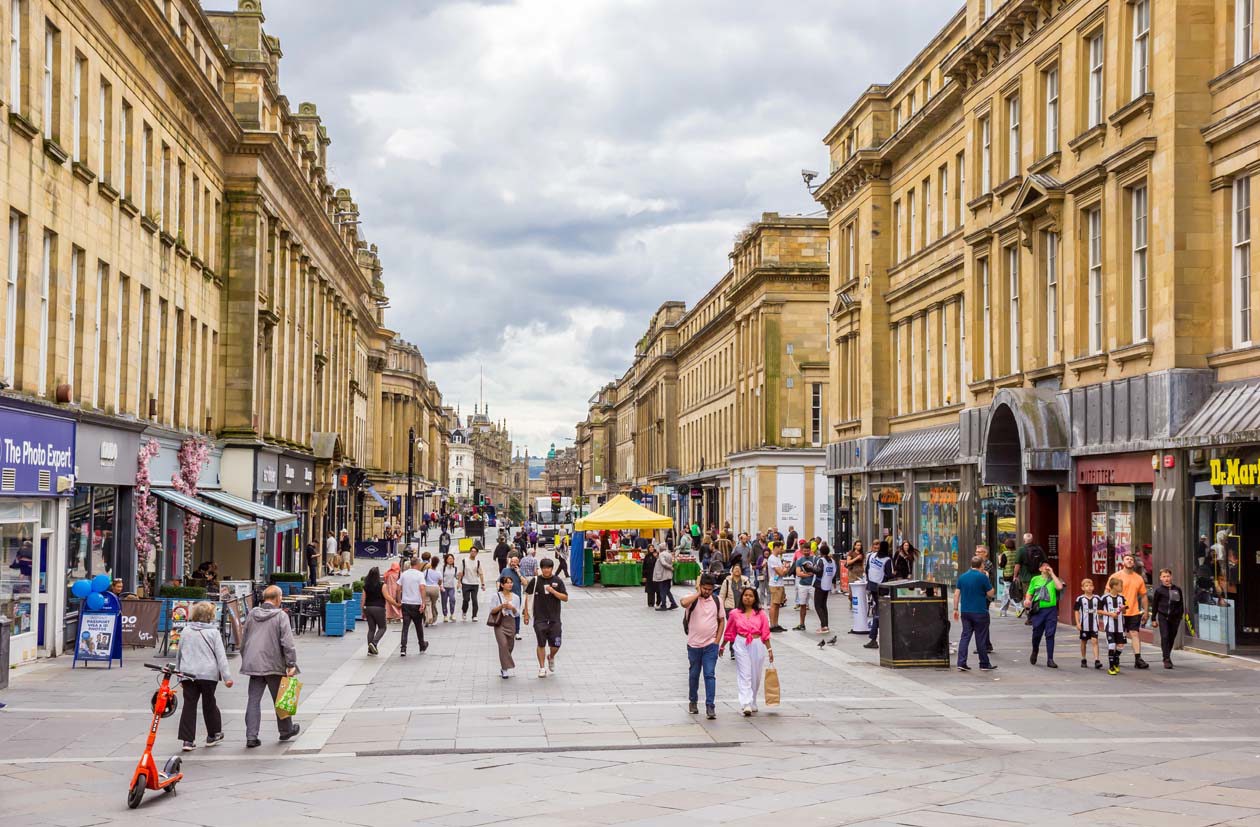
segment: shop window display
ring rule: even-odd
[[[952,583],[958,577],[959,541],[958,535],[959,519],[958,505],[959,491],[957,483],[937,483],[916,485],[920,559],[920,578],[927,580]]]
[[[71,504],[69,522],[69,537],[66,578],[68,612],[78,611],[80,600],[68,590],[76,580],[89,578],[102,573],[113,576],[116,565],[115,520],[117,500],[117,489],[107,486],[78,486]]]
[[[1199,501],[1196,506],[1197,541],[1194,552],[1195,631],[1200,639],[1235,647],[1240,633],[1250,637],[1260,632],[1248,619],[1242,561],[1242,557],[1257,517],[1255,505],[1230,502],[1209,502]]]
[[[32,592],[34,581],[35,549],[37,526],[32,523],[0,523],[0,613],[12,620],[11,634],[18,635],[31,631],[33,627]]]

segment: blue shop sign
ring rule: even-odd
[[[57,481],[58,476],[74,477],[75,469],[75,424],[73,420],[4,408],[0,408],[0,495],[27,496],[51,496],[58,494]],[[68,487],[64,494],[70,495],[72,487]]]

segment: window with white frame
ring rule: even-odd
[[[1235,66],[1251,58],[1253,51],[1252,45],[1253,7],[1254,0],[1235,0],[1234,39],[1234,60]]]
[[[1009,355],[1008,374],[1018,373],[1022,367],[1020,349],[1021,339],[1019,245],[1015,244],[1006,248],[1006,265],[1008,286],[1009,340]]]
[[[19,286],[21,279],[21,251],[22,217],[17,213],[11,211],[9,224],[8,259],[6,278],[4,356],[4,378],[10,386],[14,385],[16,377],[16,344],[18,328],[17,318],[19,295]]]
[[[990,270],[988,257],[979,261],[982,308],[982,365],[985,379],[992,378],[992,326]]]
[[[1132,4],[1132,20],[1133,36],[1131,60],[1131,98],[1138,98],[1150,91],[1149,83],[1150,7],[1150,0],[1138,0]]]
[[[98,93],[98,133],[97,137],[98,155],[98,174],[101,180],[107,183],[111,183],[110,152],[113,143],[112,134],[113,119],[112,114],[112,86],[102,78],[99,82]]]
[[[933,357],[933,350],[932,346],[933,334],[930,311],[923,316],[924,357],[921,381],[924,387],[924,408],[931,410],[934,406],[934,377],[930,376],[936,367]]]
[[[856,219],[847,225],[845,233],[845,238],[847,261],[847,277],[850,279],[855,279],[857,275],[856,248]]]
[[[42,396],[47,392],[47,383],[49,348],[50,302],[52,287],[54,243],[52,232],[45,230],[42,239],[42,256],[39,289],[37,355],[36,394]]]
[[[933,217],[933,209],[931,183],[930,178],[925,178],[922,182],[923,211],[922,232],[923,243],[925,247],[932,242]]]
[[[941,305],[938,315],[939,319],[939,360],[937,368],[938,374],[937,378],[939,385],[942,405],[949,404],[948,365],[948,349],[949,337],[948,318],[950,310],[949,304]]]
[[[1020,101],[1018,96],[1014,96],[1007,99],[1007,126],[1008,130],[1007,141],[1007,177],[1012,177],[1018,175],[1021,167],[1020,122]]]
[[[1250,264],[1250,177],[1243,177],[1235,180],[1233,186],[1232,259],[1232,300],[1233,310],[1232,339],[1234,347],[1248,347],[1252,343],[1250,296],[1251,287]]]
[[[918,353],[916,327],[914,317],[910,317],[905,324],[905,333],[908,340],[908,351],[907,379],[910,387],[909,402],[910,413],[919,410],[919,388],[922,378],[916,379],[915,370],[918,364]]]
[[[822,431],[823,387],[821,383],[811,383],[811,444],[816,447],[821,446],[822,442]]]
[[[903,403],[903,384],[902,380],[903,358],[903,337],[901,333],[901,325],[898,323],[893,326],[892,332],[895,357],[895,364],[893,377],[895,406],[896,413],[900,415],[904,412]]]
[[[66,382],[72,389],[72,393],[78,394],[75,388],[75,379],[78,360],[77,347],[78,343],[79,301],[82,275],[81,271],[83,254],[79,248],[72,246],[70,258],[68,279],[69,297],[67,340],[67,350],[68,356],[66,374]]]
[[[1058,311],[1059,303],[1058,291],[1059,281],[1059,233],[1047,230],[1043,235],[1045,255],[1045,297],[1047,314],[1046,327],[1046,363],[1050,364],[1054,358],[1059,346],[1058,339],[1059,315]]]
[[[1102,215],[1100,207],[1094,207],[1087,211],[1088,255],[1088,303],[1087,308],[1088,343],[1090,354],[1100,354],[1103,348],[1103,295],[1102,272]]]
[[[969,357],[967,346],[967,338],[968,320],[966,312],[966,304],[965,295],[960,295],[958,316],[959,320],[958,329],[959,348],[958,353],[959,366],[958,375],[958,401],[963,401],[965,387],[970,382]]]
[[[1131,188],[1130,194],[1132,221],[1131,235],[1132,241],[1131,270],[1131,335],[1134,342],[1144,341],[1149,337],[1148,319],[1148,188],[1144,185]]]
[[[908,228],[908,237],[907,254],[911,255],[917,250],[917,227],[916,196],[913,188],[906,193]]]
[[[23,17],[23,0],[11,0],[10,19],[10,45],[9,56],[10,79],[9,104],[13,112],[18,113],[22,112],[23,96],[22,57],[21,52],[21,28]]]
[[[948,164],[940,166],[938,174],[940,224],[942,236],[947,235],[950,231],[949,183]]]
[[[955,167],[956,181],[954,201],[954,207],[953,226],[960,227],[964,224],[964,205],[966,189],[966,158],[965,151],[957,153],[955,160]]]
[[[104,304],[105,296],[105,287],[108,277],[108,266],[103,262],[98,262],[96,278],[96,292],[93,317],[93,350],[92,393],[91,400],[94,407],[100,407],[101,381],[101,370],[103,339],[103,319],[106,308]]]
[[[57,62],[56,58],[59,35],[58,30],[46,21],[45,27],[43,77],[43,97],[42,130],[45,138],[58,138],[54,131],[57,125],[56,120],[56,100],[55,91],[58,85],[56,77],[57,71]]]
[[[989,117],[986,116],[980,120],[980,195],[991,191],[991,126]]]
[[[120,272],[117,284],[115,302],[115,321],[116,329],[114,333],[114,390],[113,403],[115,411],[119,412],[123,410],[121,405],[122,395],[123,344],[125,335],[125,321],[127,290],[127,280]],[[176,347],[177,357],[182,355],[183,347]],[[177,381],[182,379],[177,371]]]
[[[87,145],[86,134],[87,122],[82,109],[86,103],[85,95],[88,72],[85,58],[76,52],[73,65],[72,88],[72,114],[71,157],[74,162],[83,162],[83,152]]]
[[[894,201],[893,208],[894,259],[894,263],[898,262],[903,258],[902,247],[902,232],[901,209],[901,201]]]
[[[1100,125],[1103,121],[1104,74],[1104,54],[1105,46],[1103,36],[1103,32],[1100,30],[1088,38],[1088,57],[1089,71],[1088,80],[1087,123],[1090,128]]]
[[[1059,150],[1059,79],[1058,66],[1045,70],[1044,77],[1045,109],[1045,153],[1050,154]]]

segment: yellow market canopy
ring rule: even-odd
[[[576,521],[575,528],[580,531],[595,530],[656,529],[670,529],[673,525],[673,518],[656,513],[636,503],[627,496],[623,494],[617,496],[587,516]]]

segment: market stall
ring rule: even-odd
[[[648,531],[667,530],[674,525],[670,517],[656,513],[636,503],[625,495],[619,495],[588,515],[576,521],[575,526],[576,531],[618,531],[631,530]],[[643,576],[640,550],[625,548],[617,552],[615,561],[605,560],[599,567],[600,579],[604,586],[639,586]],[[680,575],[689,574],[692,579],[698,576],[699,566],[692,561],[683,559],[675,562],[675,582],[681,582]],[[575,553],[582,556],[581,560],[571,558],[570,563],[574,569],[584,564],[587,550],[581,548]]]

